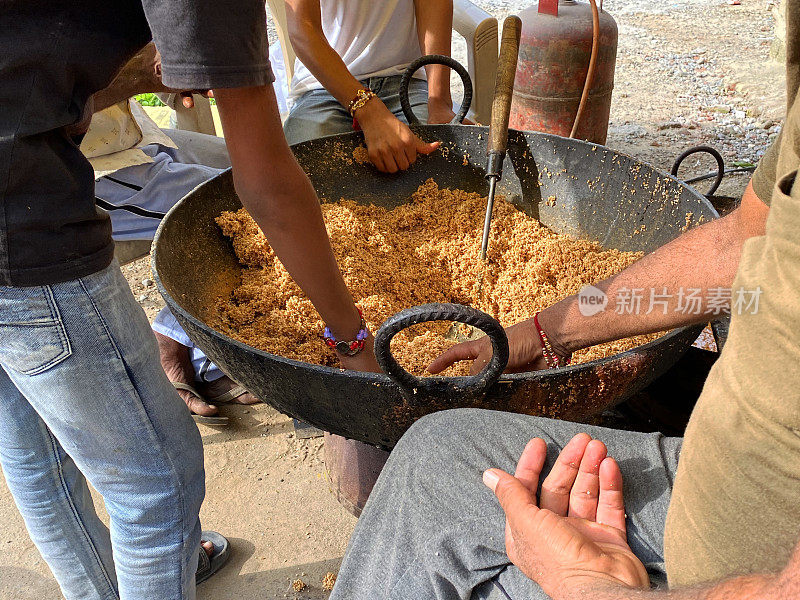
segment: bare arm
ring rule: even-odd
[[[453,0],[414,0],[419,42],[422,55],[435,54],[449,56],[451,51],[453,14]],[[428,86],[428,104],[429,114],[428,123],[446,123],[453,119],[452,102],[450,84],[450,71],[448,67],[441,65],[427,65],[426,70]]]
[[[160,78],[160,58],[153,42],[148,44],[127,63],[108,87],[94,94],[94,112],[98,112],[108,107],[130,98],[138,94],[150,92],[171,92],[176,91],[164,86]]]
[[[233,170],[236,190],[243,203],[263,231],[275,252],[294,280],[305,292],[338,340],[353,340],[359,330],[360,320],[357,310],[336,263],[323,221],[318,198],[309,180],[295,159],[284,138],[274,92],[272,86],[214,90]],[[370,339],[367,348],[355,357],[339,357],[344,367],[359,370],[377,370]]]
[[[330,45],[324,34],[322,26],[319,0],[286,0],[287,27],[291,43],[299,59],[338,102],[346,108],[363,86],[349,71],[343,60]],[[364,132],[370,160],[380,171],[395,172],[406,169],[415,162],[418,153],[428,154],[437,148],[438,144],[425,144],[392,114],[379,98],[373,98],[354,114]]]
[[[688,231],[674,240],[638,261],[614,277],[596,285],[607,294],[609,300],[608,309],[591,317],[583,317],[578,309],[577,296],[571,296],[542,311],[539,317],[540,323],[565,354],[596,344],[645,333],[655,332],[696,323],[706,323],[716,315],[705,307],[696,314],[679,312],[677,308],[679,289],[699,289],[703,298],[711,288],[730,287],[737,271],[743,244],[749,237],[764,235],[768,206],[757,197],[750,183],[742,198],[741,205],[727,216]],[[644,289],[643,310],[638,314],[618,314],[614,309],[620,289]],[[651,288],[660,295],[665,287],[669,298],[666,311],[660,307],[646,315]]]
[[[99,112],[110,106],[129,99],[138,94],[163,92],[180,94],[184,107],[189,108],[194,107],[193,93],[208,95],[208,90],[177,90],[164,86],[161,80],[161,58],[153,42],[150,42],[125,65],[108,87],[94,94],[92,98],[93,104],[91,112]]]
[[[320,0],[286,0],[287,29],[292,46],[299,59],[334,98],[345,108],[363,86],[349,71],[341,57],[330,45],[324,34],[321,19]]]
[[[731,286],[737,270],[743,245],[748,238],[763,235],[769,208],[755,193],[749,184],[737,209],[725,217],[692,229],[632,265],[617,275],[595,285],[608,295],[608,304],[605,311],[586,317],[580,313],[577,295],[572,295],[545,309],[539,315],[540,324],[559,355],[565,357],[577,350],[593,345],[636,335],[654,332],[697,323],[706,323],[715,316],[705,306],[697,313],[677,311],[679,290],[698,289],[700,298],[705,298],[709,289]],[[511,353],[508,371],[526,371],[546,368],[537,331],[531,319],[507,328]],[[478,372],[491,357],[491,346],[487,340],[481,339],[456,345],[434,361],[429,368],[433,372],[439,372],[457,360],[475,359],[471,371]],[[625,289],[642,289],[642,311],[620,314],[615,309],[619,292]],[[651,291],[668,296],[666,311],[660,306],[646,315]]]

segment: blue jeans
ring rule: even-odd
[[[317,89],[305,93],[296,100],[283,126],[286,139],[290,145],[325,136],[353,131],[353,119],[347,110],[326,89]],[[361,82],[364,86],[375,93],[398,119],[407,123],[400,104],[399,91],[400,75],[389,77],[374,77]],[[423,123],[427,122],[428,113],[427,108],[428,93],[427,82],[423,80],[412,78],[409,85],[409,101],[417,118]]]
[[[101,272],[77,280],[46,286],[23,288],[0,286],[0,461],[8,484],[32,538],[51,569],[67,600],[129,599],[178,600],[194,598],[194,581],[200,542],[199,511],[204,495],[203,443],[184,403],[176,394],[160,366],[156,343],[147,321],[115,263]],[[97,518],[86,480],[102,495],[110,518],[110,530]]]

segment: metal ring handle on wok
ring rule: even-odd
[[[378,363],[382,369],[401,389],[405,397],[412,403],[415,399],[421,400],[438,391],[444,378],[423,378],[412,375],[401,366],[391,352],[390,343],[394,336],[410,326],[431,321],[454,321],[475,327],[486,333],[492,344],[493,352],[491,360],[481,372],[474,376],[447,379],[455,383],[448,383],[466,397],[474,398],[482,397],[493,384],[497,382],[507,365],[509,358],[509,343],[503,327],[491,316],[477,309],[459,304],[439,303],[431,303],[406,309],[387,319],[379,329],[375,336],[375,355]]]
[[[697,153],[706,153],[712,156],[717,161],[717,172],[715,180],[705,195],[708,197],[713,195],[719,187],[725,175],[725,164],[722,156],[715,148],[705,145],[701,145],[689,149],[685,151],[677,157],[671,169],[671,174],[677,178],[679,169],[683,161],[690,156]],[[685,183],[690,184],[696,180],[685,180]]]
[[[425,65],[436,64],[447,66],[456,71],[461,78],[464,86],[464,93],[462,103],[455,117],[451,120],[450,124],[461,124],[465,119],[471,105],[473,93],[473,85],[467,69],[457,61],[448,56],[442,55],[426,55],[417,59],[408,66],[401,79],[399,93],[402,110],[409,124],[416,125],[422,124],[414,113],[408,97],[409,84],[414,73]]]

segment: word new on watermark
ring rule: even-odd
[[[693,315],[709,314],[713,315],[728,314],[757,314],[759,307],[759,303],[762,292],[760,286],[753,289],[734,289],[721,287],[711,288],[704,291],[699,288],[679,288],[671,292],[664,286],[660,291],[655,288],[618,288],[611,307],[618,314],[650,314],[654,312],[665,314],[671,311]],[[578,307],[583,316],[590,317],[606,310],[609,304],[609,298],[604,291],[594,286],[586,285],[578,292]]]

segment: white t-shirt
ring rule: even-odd
[[[401,75],[407,66],[421,55],[417,31],[413,0],[320,0],[321,16],[323,31],[331,47],[340,55],[351,74],[359,80],[377,76]],[[290,98],[295,99],[307,91],[323,87],[299,60],[296,60]]]

